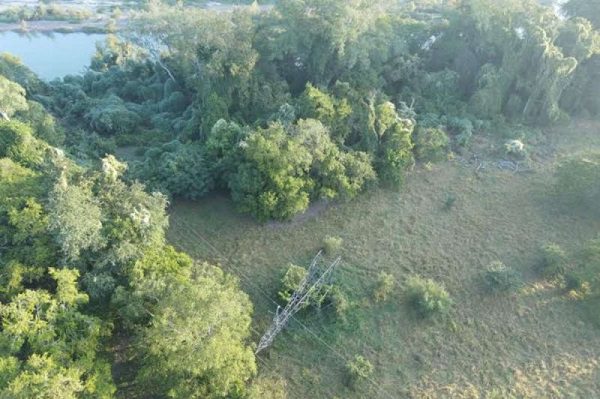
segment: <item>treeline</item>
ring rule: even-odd
[[[64,6],[57,4],[46,4],[42,3],[32,7],[27,5],[19,6],[11,6],[0,10],[0,22],[8,23],[11,22],[49,20],[64,21],[81,21],[89,19],[93,16],[93,11],[87,8],[70,6]]]
[[[504,131],[512,124],[543,125],[566,121],[571,116],[600,115],[600,103],[595,93],[599,90],[600,36],[590,21],[578,17],[562,20],[551,9],[530,1],[463,0],[456,5],[420,2],[399,5],[395,1],[281,0],[269,11],[260,11],[256,6],[220,13],[193,8],[153,6],[133,19],[130,30],[120,38],[112,37],[99,49],[87,74],[49,83],[34,97],[73,128],[66,141],[77,151],[102,155],[129,143],[147,148],[144,161],[131,165],[129,179],[141,179],[152,188],[172,195],[196,198],[216,189],[229,191],[240,209],[263,219],[285,219],[305,210],[312,200],[351,198],[374,182],[397,185],[416,158],[426,162],[444,158],[449,150],[468,146],[472,133]],[[577,11],[572,3],[567,9],[575,15]]]
[[[239,290],[237,281],[213,265],[192,263],[191,258],[168,245],[165,239],[167,198],[160,193],[148,194],[142,184],[127,184],[120,178],[127,167],[112,156],[106,156],[89,168],[76,163],[60,149],[50,145],[39,136],[57,132],[52,117],[37,103],[26,101],[19,85],[0,76],[0,244],[0,396],[10,398],[112,398],[117,390],[111,370],[116,355],[132,358],[128,365],[135,393],[144,396],[199,398],[251,397],[253,391],[262,389],[259,381],[248,387],[257,370],[253,350],[248,342],[252,308],[249,298]],[[127,337],[127,346],[118,354],[109,350],[122,337]]]

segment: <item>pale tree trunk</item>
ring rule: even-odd
[[[7,114],[3,111],[0,110],[0,118],[6,121],[10,121],[10,119]]]

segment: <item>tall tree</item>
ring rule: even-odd
[[[169,286],[166,293],[153,310],[154,317],[140,337],[140,348],[144,348],[141,371],[137,379],[152,392],[175,398],[215,398],[236,397],[244,392],[246,382],[257,372],[253,350],[246,342],[249,336],[252,307],[247,295],[240,291],[236,280],[214,267],[204,264],[197,269],[192,280],[186,283],[175,283]]]
[[[15,112],[28,109],[28,105],[25,96],[25,89],[18,84],[11,81],[0,74],[0,117],[8,121],[15,113]]]

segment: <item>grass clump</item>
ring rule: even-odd
[[[451,305],[452,301],[448,293],[442,285],[430,279],[424,279],[420,277],[411,277],[407,283],[407,296],[408,302],[418,315],[424,318],[427,318],[437,314],[445,313]]]
[[[337,236],[326,236],[323,241],[323,249],[326,255],[333,256],[339,254],[343,245],[343,239]]]
[[[347,363],[346,367],[348,375],[348,385],[354,387],[359,382],[370,378],[374,371],[374,367],[369,360],[358,354],[355,358]]]
[[[488,266],[483,273],[483,283],[488,290],[492,292],[505,292],[517,289],[521,286],[522,282],[520,274],[516,271],[508,267],[499,261],[495,261]]]
[[[552,243],[547,243],[541,249],[542,254],[541,265],[541,272],[544,277],[550,279],[555,279],[563,277],[567,270],[567,266],[568,258],[566,253],[558,244]]]
[[[329,296],[329,300],[335,312],[337,319],[343,323],[347,323],[347,315],[351,305],[349,299],[342,290],[335,286],[331,290]]]
[[[382,302],[386,301],[395,288],[396,282],[394,276],[388,273],[382,271],[379,275],[373,292],[373,297],[376,302]]]
[[[453,193],[447,193],[444,200],[444,210],[449,211],[453,208],[456,202],[457,198],[455,194]]]

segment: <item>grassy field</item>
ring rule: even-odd
[[[558,289],[540,279],[536,270],[541,245],[552,240],[570,251],[600,234],[600,219],[556,205],[552,195],[552,174],[555,162],[561,155],[593,146],[600,148],[600,124],[578,123],[567,129],[575,132],[568,141],[557,130],[538,146],[534,173],[514,173],[490,167],[481,172],[453,161],[413,171],[400,191],[377,189],[350,203],[316,208],[294,222],[261,225],[235,211],[226,197],[214,197],[198,202],[176,202],[171,209],[170,241],[196,258],[219,262],[225,270],[241,277],[241,285],[255,303],[255,341],[270,323],[279,282],[289,263],[307,265],[326,235],[338,235],[344,239],[343,262],[335,277],[352,301],[352,312],[346,324],[337,321],[329,309],[297,316],[302,325],[293,321],[271,349],[260,354],[261,375],[285,379],[290,398],[502,398],[509,397],[554,398],[591,398],[600,396],[600,330],[585,319],[578,303],[569,299]],[[417,319],[403,301],[403,284],[411,274],[431,278],[444,284],[455,302],[449,315],[430,321]],[[526,283],[522,289],[510,295],[491,295],[481,288],[480,275],[482,269],[496,259],[522,272]],[[344,383],[345,360],[361,353],[376,366],[372,379],[351,390]],[[393,273],[400,285],[388,303],[378,304],[371,299],[373,286],[380,271]],[[444,209],[444,201],[450,193],[458,198],[452,210]]]

